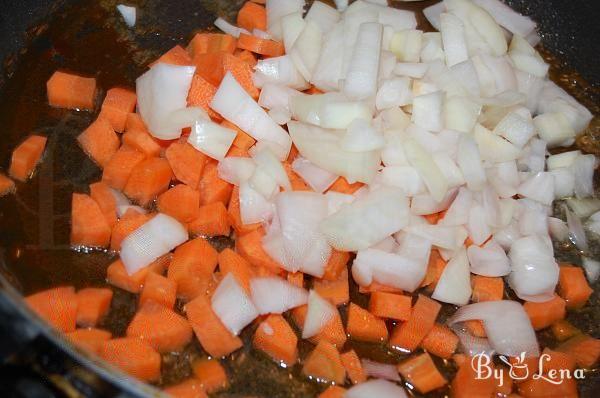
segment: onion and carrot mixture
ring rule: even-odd
[[[593,115],[547,77],[548,67],[536,50],[535,23],[495,0],[446,0],[425,9],[426,18],[439,32],[418,31],[414,13],[387,7],[386,1],[336,1],[336,8],[317,1],[305,12],[304,0],[269,0],[244,3],[234,24],[220,18],[214,23],[226,33],[198,33],[185,48],[177,45],[157,60],[137,80],[135,89],[108,88],[96,120],[76,138],[80,147],[103,171],[101,180],[90,183],[89,192],[72,194],[72,246],[112,250],[118,258],[105,270],[108,284],[139,295],[138,309],[122,337],[96,327],[109,310],[113,293],[110,288],[57,287],[25,298],[31,308],[78,346],[96,354],[137,379],[152,383],[161,378],[161,354],[180,351],[196,338],[208,358],[192,363],[193,377],[164,390],[175,397],[202,397],[228,388],[228,376],[220,360],[243,347],[239,334],[246,329],[253,330],[252,347],[273,359],[273,366],[300,367],[306,377],[324,384],[322,398],[404,397],[406,386],[420,394],[447,390],[452,397],[577,397],[577,380],[565,376],[557,384],[554,376],[594,367],[600,355],[600,340],[579,331],[565,320],[566,313],[585,307],[600,272],[600,264],[590,258],[586,230],[599,233],[600,214],[592,183],[597,159],[574,149],[550,155],[549,149],[571,146]],[[95,111],[98,90],[95,79],[58,71],[47,82],[49,106]],[[32,134],[14,152],[9,172],[12,179],[26,181],[43,155],[46,138]],[[398,364],[379,363],[360,356],[345,343],[350,340],[386,346],[410,355]],[[555,262],[552,241],[570,242],[580,250],[582,266]],[[503,378],[479,378],[472,364],[485,355]],[[236,246],[218,252],[206,238],[232,235]],[[550,328],[555,344],[541,349],[535,332]],[[368,305],[350,302],[349,285],[357,284]],[[301,338],[313,344],[312,352],[301,358],[297,347]],[[438,368],[442,361],[458,369],[451,380]],[[4,194],[15,189],[14,181],[3,175],[0,182]],[[452,317],[441,316],[442,304],[455,308]],[[529,375],[519,378],[515,371],[529,365]]]

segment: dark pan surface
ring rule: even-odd
[[[33,180],[25,184],[18,183],[16,196],[0,200],[0,246],[3,250],[0,272],[24,295],[64,283],[78,287],[104,284],[105,268],[115,256],[111,253],[96,252],[83,255],[69,248],[70,197],[72,192],[85,192],[89,183],[98,179],[101,173],[76,145],[75,138],[93,119],[94,113],[50,109],[46,102],[45,82],[56,69],[64,69],[96,77],[100,88],[106,89],[115,86],[131,87],[150,61],[176,44],[186,44],[195,31],[211,26],[216,15],[231,15],[242,1],[176,1],[144,0],[130,2],[138,5],[138,24],[134,30],[127,29],[114,9],[116,1],[59,1],[23,0],[10,3],[0,14],[0,59],[7,59],[0,74],[0,124],[3,130],[3,139],[0,143],[0,169],[8,166],[12,149],[31,131],[49,136],[47,155]],[[509,3],[540,22],[545,46],[561,56],[554,61],[553,76],[575,90],[574,94],[597,114],[599,71],[596,61],[598,49],[597,7],[590,2],[569,2],[570,7],[559,1],[523,1]],[[296,370],[290,371],[276,368],[270,361],[253,351],[244,349],[225,363],[232,378],[232,388],[221,396],[294,397],[310,397],[323,388],[317,384],[304,382]],[[135,297],[116,288],[111,315],[102,326],[122,335],[135,309]],[[166,371],[162,385],[177,381],[189,373],[188,359],[204,355],[198,345],[192,345],[183,355],[164,357]],[[599,338],[600,315],[595,304],[572,316],[572,321],[584,330]],[[382,347],[364,344],[353,347],[362,355],[381,361],[398,362],[399,356]],[[600,380],[595,372],[590,374],[582,390],[582,397],[595,397],[600,395]],[[568,247],[561,250],[564,260],[574,260],[573,251]],[[593,84],[589,84],[578,75],[568,71],[576,68]],[[559,67],[561,59],[569,59],[568,67]],[[300,346],[302,358],[309,346]],[[583,3],[578,9],[574,3]],[[595,293],[594,303],[599,302]]]

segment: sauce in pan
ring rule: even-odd
[[[242,1],[179,1],[176,8],[158,0],[138,0],[138,25],[132,30],[127,29],[115,10],[115,1],[83,1],[63,9],[50,20],[30,30],[30,45],[7,65],[10,75],[0,93],[0,124],[4,138],[0,142],[0,165],[5,168],[9,163],[11,151],[28,133],[34,132],[49,136],[46,155],[34,178],[26,184],[17,183],[17,194],[0,200],[0,243],[2,258],[1,272],[25,295],[58,285],[73,285],[77,288],[105,285],[105,269],[116,256],[109,252],[76,253],[69,246],[70,199],[72,192],[85,192],[89,183],[99,179],[101,172],[77,145],[75,138],[92,120],[95,114],[50,108],[47,104],[45,82],[57,68],[97,77],[100,88],[106,89],[117,85],[133,87],[136,77],[143,73],[147,64],[176,43],[186,43],[199,28],[211,26],[215,15],[233,15]],[[289,369],[280,368],[264,355],[249,348],[249,343],[245,348],[231,355],[226,361],[231,387],[217,396],[296,397],[311,397],[323,390],[324,386],[306,379],[299,372],[300,366]],[[598,89],[589,85],[576,74],[562,68],[558,59],[543,50],[544,55],[551,64],[551,76],[598,116]],[[183,353],[163,356],[163,376],[160,385],[168,385],[183,379],[191,373],[189,361],[206,355],[195,340]],[[100,326],[112,331],[116,335],[122,335],[135,311],[136,296],[116,288],[110,314]],[[569,320],[584,331],[596,337],[600,336],[600,304],[597,291],[587,306],[579,312],[569,314]],[[383,362],[397,363],[403,356],[381,345],[348,342],[360,356]],[[599,125],[596,117],[588,131],[577,143],[587,151],[600,153]],[[581,384],[581,396],[593,397],[600,388],[600,377],[592,370]],[[571,246],[556,247],[558,260],[577,261],[577,254]],[[352,302],[366,304],[367,297],[359,294],[356,285],[351,284]],[[402,4],[404,8],[419,9],[436,1]],[[300,339],[300,359],[313,347]],[[449,378],[456,369],[435,359]],[[212,242],[220,249],[232,243],[229,239],[217,239]],[[542,343],[554,344],[549,333],[541,333]],[[440,321],[454,311],[450,306],[445,306]],[[421,29],[432,30],[419,14]],[[246,330],[242,337],[247,343],[254,331]],[[594,256],[600,259],[600,247],[593,245]],[[448,391],[443,391],[432,396],[444,396]]]

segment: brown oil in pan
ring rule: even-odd
[[[133,30],[126,29],[115,9],[115,1],[82,1],[62,9],[52,19],[28,31],[29,46],[6,63],[7,78],[5,86],[0,88],[0,125],[4,131],[0,144],[0,168],[8,167],[11,150],[31,132],[48,136],[48,146],[45,157],[33,179],[25,184],[17,183],[17,194],[0,200],[0,223],[1,271],[24,295],[59,285],[73,285],[77,288],[105,285],[105,269],[117,255],[109,252],[78,253],[69,247],[70,199],[72,192],[85,192],[89,184],[99,179],[101,172],[78,147],[75,138],[95,118],[95,113],[52,109],[47,105],[45,83],[57,68],[97,77],[99,86],[104,89],[116,86],[134,87],[135,78],[144,72],[148,63],[175,44],[185,44],[195,32],[211,25],[215,15],[232,16],[243,1],[181,1],[174,7],[158,0],[136,1],[138,8],[138,23]],[[230,389],[216,395],[222,397],[314,397],[326,387],[301,375],[299,364],[290,369],[280,368],[264,355],[251,349],[249,342],[253,332],[250,326],[242,335],[247,345],[224,361],[230,377]],[[555,57],[542,50],[551,67],[551,77],[598,115],[598,89],[589,85],[575,73],[564,69]],[[163,377],[158,385],[169,385],[190,376],[190,361],[207,355],[195,340],[182,353],[163,355]],[[112,331],[116,336],[123,335],[136,307],[136,296],[113,287],[115,293],[110,313],[100,326]],[[596,337],[600,337],[600,302],[596,291],[589,305],[579,311],[570,313],[568,317],[576,326]],[[345,348],[353,348],[362,357],[382,362],[397,363],[405,356],[383,345],[349,342]],[[598,122],[596,117],[587,132],[578,140],[578,145],[588,152],[600,153]],[[589,371],[580,386],[581,397],[597,397],[600,390],[600,378],[597,371]],[[556,249],[558,260],[579,263],[578,252],[570,245],[562,245]],[[365,306],[369,298],[358,293],[357,286],[351,282],[351,300]],[[456,369],[436,358],[437,364],[450,380]],[[419,10],[435,1],[399,4],[405,8]],[[539,341],[552,347],[556,344],[548,332],[542,332]],[[313,346],[300,340],[300,358],[304,358]],[[215,239],[212,243],[219,249],[232,244],[230,239]],[[454,307],[445,305],[440,321],[455,311]],[[592,244],[592,257],[600,259],[600,245]],[[418,13],[421,29],[432,30],[422,15]],[[448,389],[427,395],[431,397],[447,397]],[[342,316],[345,321],[346,309],[342,308]]]

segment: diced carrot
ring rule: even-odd
[[[348,272],[346,268],[339,276],[338,279],[333,281],[314,278],[313,283],[313,289],[322,297],[328,300],[332,303],[337,306],[345,304],[349,302],[349,293]]]
[[[280,314],[271,314],[258,326],[253,338],[253,346],[257,349],[262,351],[278,362],[282,362],[288,366],[293,366],[296,362],[298,353],[297,344],[297,336],[285,319]]]
[[[389,342],[391,346],[410,351],[414,351],[426,335],[430,332],[434,325],[436,319],[441,307],[439,303],[423,295],[419,295],[417,300],[412,310],[410,318],[405,322],[395,327]]]
[[[111,228],[98,204],[90,196],[83,194],[73,193],[72,197],[71,218],[71,233],[70,240],[72,245],[76,246],[99,247],[108,247],[111,237]]]
[[[564,319],[560,319],[551,325],[551,329],[554,336],[558,341],[563,341],[568,339],[582,332],[574,326],[568,321]]]
[[[75,291],[73,287],[58,287],[42,291],[28,296],[24,299],[30,309],[56,329],[65,333],[74,331],[76,327],[77,311],[77,301]]]
[[[161,56],[155,61],[148,66],[151,67],[158,63],[162,63],[174,65],[185,66],[193,65],[192,59],[186,49],[185,49],[179,45],[176,45]]]
[[[153,273],[162,274],[165,270],[169,260],[169,256],[163,256],[148,266],[141,269],[131,275],[128,274],[123,263],[119,259],[109,265],[107,269],[107,282],[115,286],[132,293],[139,293],[143,287],[149,274]]]
[[[472,301],[474,302],[495,301],[502,300],[504,293],[504,283],[502,278],[498,277],[488,277],[477,275],[473,275],[471,279],[472,287]]]
[[[110,159],[118,150],[120,145],[120,141],[112,126],[107,119],[100,117],[85,130],[76,138],[86,154],[90,157],[101,167],[106,166]]]
[[[438,213],[434,213],[432,214],[424,215],[425,220],[430,224],[437,224],[438,221],[440,217],[440,214]]]
[[[468,332],[473,336],[483,338],[487,337],[483,322],[480,320],[469,320],[464,322],[464,325]]]
[[[339,384],[344,384],[346,373],[340,358],[340,355],[336,347],[327,341],[320,341],[315,348],[304,361],[304,365],[302,371],[306,376],[312,377],[320,380],[332,382]]]
[[[347,390],[337,385],[333,385],[329,387],[318,396],[318,398],[343,398],[346,391]]]
[[[358,182],[351,184],[343,177],[339,177],[332,185],[329,189],[329,191],[337,192],[347,194],[353,194],[365,184]]]
[[[39,135],[30,135],[13,151],[9,171],[10,177],[23,182],[30,178],[42,156],[46,146],[47,138]]]
[[[218,258],[219,268],[223,277],[230,273],[234,276],[237,281],[246,291],[250,291],[250,280],[254,274],[251,265],[244,258],[234,251],[228,248],[227,248],[219,253]]]
[[[109,311],[113,295],[112,289],[104,288],[85,288],[77,291],[77,325],[83,327],[95,327],[99,322]]]
[[[147,127],[140,114],[131,112],[127,115],[126,120],[125,131],[140,131],[149,132]]]
[[[240,208],[239,195],[239,186],[234,186],[231,196],[228,208],[228,214],[230,222],[238,238],[245,234],[255,231],[261,228],[261,223],[247,224],[243,224],[241,220]]]
[[[161,151],[161,147],[151,135],[146,131],[138,129],[127,129],[125,133],[122,138],[124,146],[134,149],[142,153],[147,157],[158,157]]]
[[[221,322],[212,309],[209,299],[201,294],[185,305],[185,311],[197,338],[205,351],[210,355],[217,358],[227,355],[237,350],[243,346],[243,342],[236,336],[231,333]]]
[[[199,213],[199,192],[185,184],[179,184],[169,189],[158,197],[157,205],[159,211],[172,217],[185,224],[192,221],[198,217]]]
[[[49,104],[54,107],[85,110],[94,110],[94,102],[96,95],[96,78],[88,78],[64,72],[56,71],[47,82],[47,92]]]
[[[432,354],[445,359],[449,359],[453,355],[457,348],[459,341],[459,339],[451,329],[444,325],[436,323],[430,331],[421,342],[421,347]]]
[[[589,285],[582,268],[571,266],[560,266],[558,293],[566,302],[566,307],[569,309],[575,309],[583,307],[588,300],[593,291]]]
[[[103,214],[108,224],[112,228],[117,221],[117,217],[116,200],[114,196],[105,182],[101,181],[100,182],[94,183],[90,185],[90,194],[91,198],[95,200]]]
[[[174,174],[177,179],[195,189],[199,186],[200,180],[204,170],[207,157],[202,153],[196,150],[194,147],[187,143],[173,142],[167,149],[165,153],[166,158],[171,166]]]
[[[145,154],[129,147],[123,146],[114,154],[105,166],[103,171],[102,180],[111,187],[115,189],[122,190],[124,189],[132,172],[138,164],[140,164],[145,158]]]
[[[218,263],[218,253],[203,237],[198,237],[178,247],[174,252],[171,263],[168,269],[168,278],[175,282],[177,286],[177,295],[182,298],[188,301],[194,299],[197,295],[205,294],[208,287],[209,281]]]
[[[197,217],[188,224],[188,229],[191,234],[211,237],[214,236],[229,236],[231,228],[229,216],[225,205],[221,202],[216,202],[199,207]]]
[[[274,40],[268,39],[263,39],[258,37],[243,33],[241,33],[238,39],[237,44],[238,48],[244,49],[252,52],[258,54],[270,57],[275,57],[284,55],[285,51],[284,47],[282,43]]]
[[[332,252],[325,267],[325,271],[323,275],[322,279],[327,280],[333,281],[338,279],[340,274],[345,270],[347,270],[347,265],[350,259],[350,253],[336,250],[337,249],[332,249]]]
[[[254,68],[258,62],[256,56],[251,52],[247,50],[245,50],[237,49],[235,53],[236,57],[237,57],[244,62],[245,62],[252,68]]]
[[[287,280],[292,284],[299,287],[304,288],[304,275],[302,272],[298,271],[299,272],[292,273],[288,273],[287,276]]]
[[[348,376],[352,384],[358,384],[367,380],[367,376],[363,369],[362,364],[358,356],[355,351],[352,349],[342,354],[341,354],[340,358]]]
[[[397,294],[402,294],[403,292],[401,289],[381,284],[375,281],[374,281],[368,286],[359,286],[359,293],[364,294],[371,294],[375,292],[383,292]]]
[[[203,359],[195,361],[192,365],[192,369],[195,376],[200,382],[204,391],[209,394],[214,393],[227,388],[229,384],[226,372],[224,368],[218,360]]]
[[[153,301],[146,301],[139,309],[127,328],[126,335],[129,337],[135,337],[144,341],[155,349],[160,352],[168,352],[181,350],[187,344],[192,340],[192,329],[187,320],[170,309]]]
[[[77,329],[74,331],[66,334],[67,339],[73,344],[83,350],[94,353],[98,353],[104,342],[109,340],[113,337],[110,332],[104,330],[92,328],[85,328],[83,329]]]
[[[537,378],[535,379],[531,379],[519,384],[518,391],[521,396],[525,398],[578,398],[577,383],[574,378],[563,378],[559,384],[552,383],[542,378]]]
[[[290,182],[293,191],[313,191],[310,187],[292,168],[291,164],[287,162],[283,162],[282,164]]]
[[[233,187],[233,185],[219,178],[217,168],[217,162],[209,158],[205,165],[198,187],[200,194],[200,205],[204,205],[221,201],[225,206],[229,203]]]
[[[398,370],[405,380],[411,384],[420,393],[425,394],[429,392],[440,388],[444,386],[448,383],[444,377],[439,371],[435,365],[431,357],[428,353],[423,353],[404,361],[398,365]]]
[[[176,284],[171,280],[159,274],[153,272],[149,272],[144,282],[139,301],[140,305],[144,305],[144,303],[151,301],[162,305],[170,309],[173,309],[176,299]]]
[[[465,354],[459,353],[452,355],[452,360],[456,365],[458,367],[462,366],[466,362],[468,358]]]
[[[578,366],[584,368],[592,368],[597,363],[600,356],[600,340],[583,334],[579,334],[567,340],[555,349],[557,351],[566,353],[572,356],[575,360]]]
[[[343,346],[347,339],[346,332],[343,325],[341,317],[337,312],[332,319],[324,325],[317,335],[309,339],[315,344],[321,341],[326,341],[340,348]],[[291,313],[295,324],[298,328],[302,329],[306,318],[307,310],[307,304],[293,309]]]
[[[121,246],[121,243],[126,237],[145,223],[150,220],[151,216],[147,214],[140,213],[134,209],[128,209],[125,214],[121,217],[113,227],[110,245],[112,250],[119,251]]]
[[[404,321],[409,319],[412,305],[412,300],[410,296],[400,295],[383,292],[373,292],[370,297],[369,306],[369,312],[381,318],[385,318]]]
[[[465,366],[460,366],[451,384],[451,392],[450,396],[453,398],[486,398],[491,397],[495,389],[495,381],[493,377],[486,378],[482,377],[478,377],[475,369],[469,365],[472,359],[468,356],[465,360]]]
[[[217,33],[198,33],[193,38],[189,44],[188,49],[194,58],[199,54],[225,52],[232,54],[235,50],[237,46],[237,40],[232,36],[227,34]]]
[[[2,197],[14,192],[15,192],[15,184],[13,180],[12,180],[4,174],[0,172],[0,197]]]
[[[310,85],[310,86],[308,89],[304,90],[304,93],[311,95],[319,94],[323,94],[324,92],[315,86],[314,85]]]
[[[224,56],[230,53],[221,51],[219,52],[200,53],[194,55],[193,60],[196,67],[196,74],[213,86],[218,87],[220,84],[224,76],[223,62]]]
[[[279,273],[282,269],[279,263],[270,257],[263,249],[262,242],[263,232],[260,230],[255,230],[253,231],[241,236],[236,239],[236,251],[252,265],[256,267],[264,267],[274,273]]]
[[[161,358],[160,354],[149,345],[143,341],[137,338],[119,338],[105,341],[100,349],[99,354],[104,360],[117,367],[132,376],[144,381],[150,382],[157,381],[160,377]]]
[[[123,132],[126,126],[126,122],[128,114],[134,111],[137,100],[137,97],[135,92],[125,89],[116,87],[108,90],[101,108],[100,115],[104,119],[108,120],[114,130],[118,132]]]
[[[359,341],[373,342],[376,343],[388,341],[388,331],[384,320],[375,316],[366,310],[351,302],[348,309],[347,334],[353,339]]]
[[[164,389],[163,392],[171,397],[176,398],[208,398],[202,387],[202,382],[195,378],[190,378],[186,380],[175,385],[172,385]]]
[[[217,90],[217,88],[198,74],[194,74],[188,95],[187,100],[188,106],[200,107],[208,113],[210,117],[218,120],[222,119],[220,115],[211,109],[209,105]]]
[[[143,206],[147,205],[159,195],[167,190],[173,174],[169,163],[166,159],[158,158],[150,158],[141,162],[133,169],[124,189],[124,193],[130,198]]]
[[[248,150],[242,149],[235,146],[231,146],[227,153],[226,157],[244,157],[249,158],[250,156]]]
[[[256,142],[256,140],[246,133],[240,129],[234,124],[224,119],[221,123],[222,127],[228,128],[236,132],[236,137],[233,142],[232,146],[246,151],[250,149]],[[228,152],[228,156],[231,156]]]
[[[291,166],[291,165],[295,159],[299,156],[299,151],[297,147],[293,144],[292,144],[287,158],[285,162]]]
[[[446,265],[446,263],[440,255],[438,250],[434,249],[431,252],[425,277],[421,284],[421,288],[426,286],[428,291],[433,291],[435,288],[441,276]]]
[[[542,368],[542,373],[547,375],[550,370],[560,371],[563,370],[574,371],[576,364],[575,358],[574,358],[569,354],[564,352],[554,351],[546,347],[543,351],[541,356]]]
[[[253,71],[250,65],[235,56],[231,54],[224,54],[223,59],[223,69],[224,73],[230,72],[236,80],[246,91],[253,99],[258,99],[259,91],[255,86],[253,82]]]
[[[258,29],[263,31],[267,31],[267,16],[266,12],[265,7],[251,2],[246,2],[241,8],[238,13],[237,18],[237,25],[241,28],[245,29],[251,33],[254,29]]]
[[[555,295],[551,300],[544,302],[525,302],[523,307],[530,319],[535,330],[540,330],[550,326],[557,321],[564,318],[566,314],[566,304],[564,300],[557,295]]]
[[[513,389],[513,380],[511,379],[509,370],[505,367],[498,367],[497,369],[501,374],[500,378],[496,380],[494,391],[496,397],[508,397],[511,393]]]

